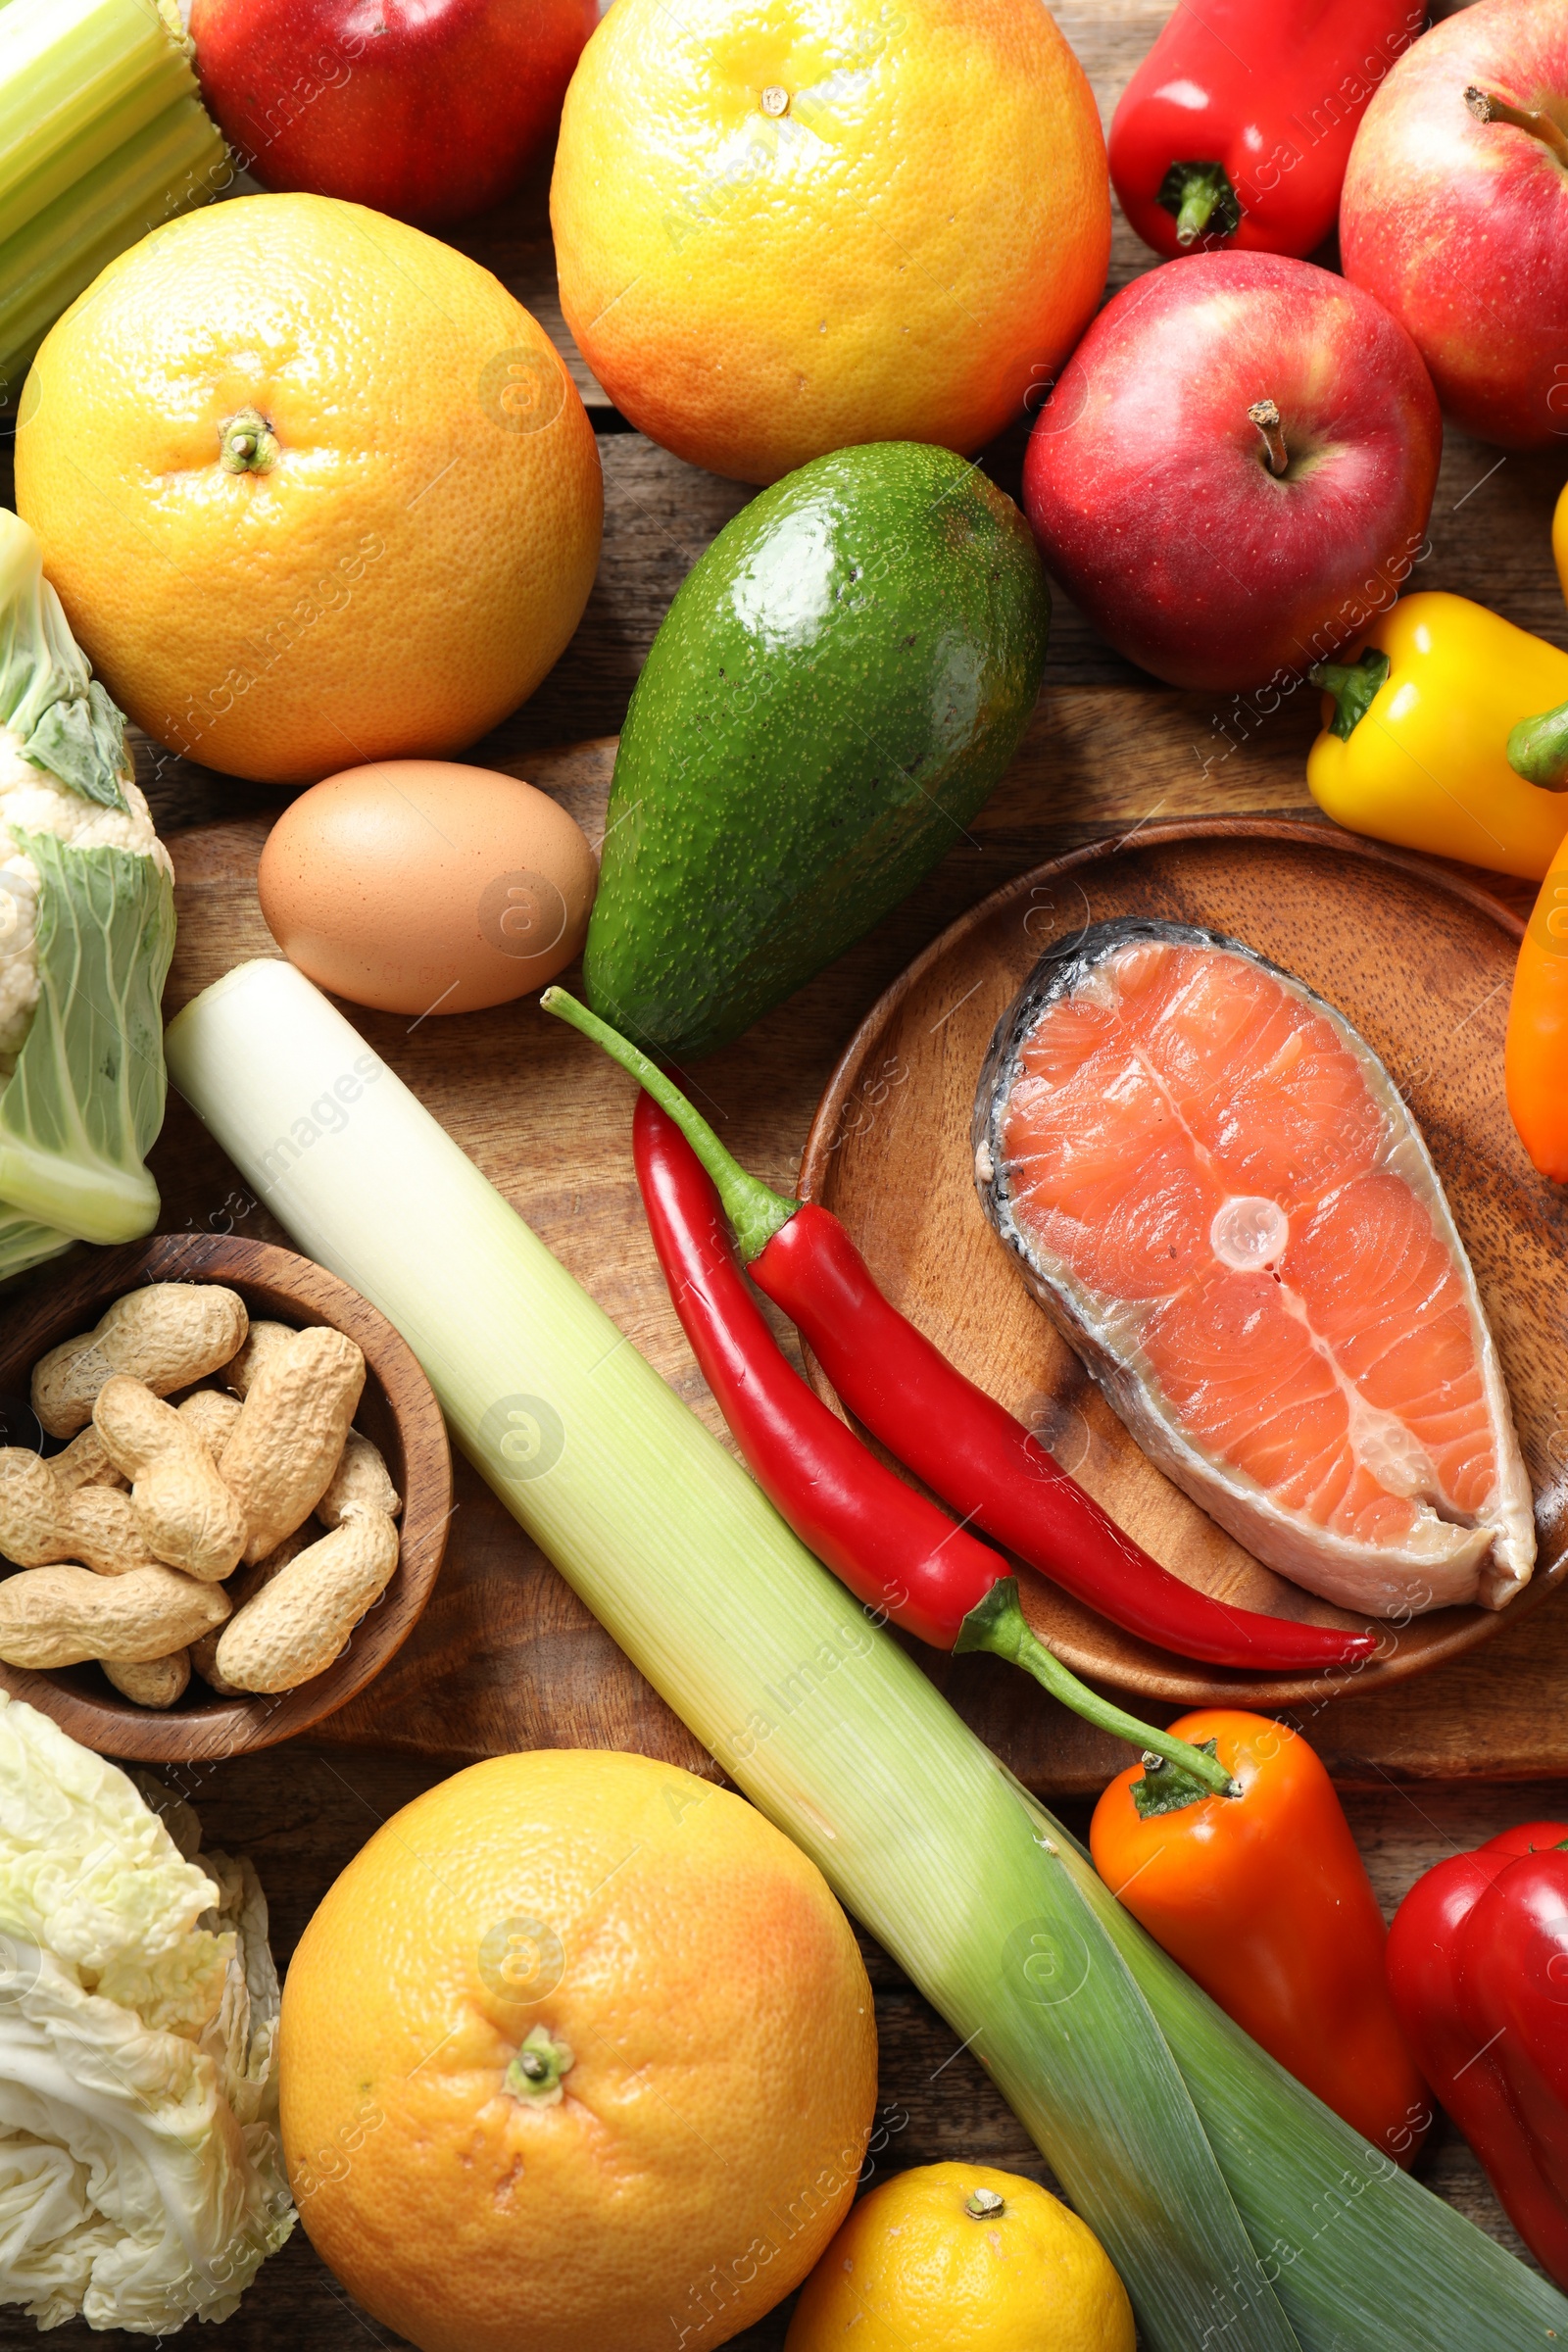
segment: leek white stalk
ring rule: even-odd
[[[184,1009],[166,1037],[172,1081],[298,1244],[379,1304],[418,1354],[464,1449],[610,1631],[749,1796],[801,1844],[992,2072],[1125,2278],[1150,2351],[1446,2352],[1461,2333],[1467,2352],[1510,2352],[1568,2331],[1568,2302],[1416,2186],[1292,2082],[1180,1976],[1100,1886],[1067,1836],[1011,1782],[922,1675],[795,1540],[771,1506],[346,1021],[289,965],[243,964]]]

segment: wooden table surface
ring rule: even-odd
[[[714,1769],[461,1462],[457,1488],[463,1531],[423,1622],[395,1665],[314,1740],[171,1775],[202,1815],[210,1842],[251,1852],[270,1896],[280,1964],[331,1880],[379,1821],[466,1758],[517,1746],[581,1741],[637,1748]],[[842,1048],[875,996],[943,926],[999,884],[1069,845],[1161,814],[1310,808],[1301,770],[1318,713],[1307,691],[1266,713],[1249,698],[1174,694],[1123,662],[1058,599],[1042,704],[1018,760],[961,848],[882,926],[733,1050],[704,1065],[704,1082],[733,1149],[770,1182],[792,1183],[812,1111]],[[622,1084],[602,1064],[586,1086],[572,1039],[527,1004],[419,1029],[366,1015],[367,1033],[711,1427],[719,1426],[667,1305],[635,1202]],[[1386,1694],[1329,1706],[1308,1727],[1347,1790],[1348,1808],[1386,1908],[1434,1860],[1568,1802],[1568,1740],[1557,1727],[1568,1661],[1568,1606],[1560,1594],[1470,1659]],[[752,493],[682,465],[626,427],[568,351],[598,430],[606,483],[605,552],[581,629],[536,696],[470,755],[553,789],[592,830],[604,804],[616,728],[660,619],[693,561]],[[1425,554],[1410,584],[1466,593],[1561,644],[1568,636],[1547,532],[1568,457],[1518,458],[1449,435]],[[142,742],[137,755],[178,871],[181,933],[170,1008],[243,955],[271,952],[249,877],[278,797],[194,769]],[[871,2161],[876,2178],[913,2163],[964,2155],[1049,2176],[977,2064],[882,1955],[867,1945],[882,2037],[881,2119]],[[1072,1826],[1122,1754],[1046,1705],[1024,1679],[980,1658],[932,1663],[950,1697],[1027,1782],[1057,1795]],[[286,2344],[312,2352],[397,2341],[351,2303],[297,2231],[224,2328],[231,2352]],[[169,1229],[202,1225],[283,1239],[183,1107],[174,1102],[155,1158]],[[498,272],[564,344],[541,186],[454,238]],[[1165,13],[1161,0],[1101,0],[1055,12],[1091,75],[1104,120]],[[1422,2159],[1421,2177],[1515,2244],[1465,2146],[1446,2131]],[[1020,426],[986,453],[986,469],[1015,494],[1025,438]],[[1112,289],[1150,261],[1117,218]],[[66,2352],[133,2339],[68,2327],[52,2339]],[[749,2352],[782,2344],[786,2312],[737,2340]],[[30,2322],[0,2312],[0,2345],[33,2340]],[[1561,1783],[1517,1785],[1559,1751]]]

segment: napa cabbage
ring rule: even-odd
[[[123,1772],[76,1743],[40,1712],[0,1692],[0,2304],[19,2304],[45,2329],[80,2316],[92,2327],[160,2336],[193,2316],[217,2321],[231,2312],[262,2260],[287,2237],[295,2219],[278,2153],[276,2078],[278,1986],[268,1944],[266,1904],[250,1863],[200,1851],[200,1829],[189,1807],[146,1783],[158,1810]]]

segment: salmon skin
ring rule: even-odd
[[[1323,1598],[1370,1616],[1403,1615],[1472,1601],[1499,1609],[1530,1580],[1536,1549],[1531,1494],[1497,1357],[1471,1269],[1426,1146],[1384,1065],[1343,1016],[1305,985],[1240,942],[1188,926],[1129,918],[1093,926],[1050,948],[996,1031],[979,1081],[973,1127],[977,1186],[989,1221],[1021,1261],[1028,1282],[1146,1453],[1255,1557]]]

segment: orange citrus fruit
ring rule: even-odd
[[[282,2129],[291,2183],[308,2235],[370,2313],[427,2352],[660,2352],[724,2343],[794,2288],[831,2237],[852,2198],[875,2105],[876,2048],[871,1994],[850,1925],[814,1865],[749,1804],[677,1769],[625,1753],[543,1751],[491,1759],[444,1782],[388,1821],[333,1885],[308,1928],[287,1973],[281,2027]]]
[[[24,390],[17,441],[17,495],[76,635],[114,698],[154,738],[212,766],[267,781],[297,784],[374,758],[450,754],[471,743],[530,693],[561,653],[580,617],[598,561],[602,482],[592,427],[562,362],[539,324],[486,270],[421,232],[352,204],[294,193],[229,201],[166,224],[109,266],[46,337]]]
[[[1029,2179],[980,2165],[949,2162],[905,2172],[877,2187],[857,2205],[807,2283],[792,2319],[784,2352],[903,2352],[940,2346],[942,2352],[1135,2352],[1135,2325],[1127,2292],[1100,2242],[1079,2217]]]
[[[612,398],[643,431],[688,460],[726,475],[764,484],[833,448],[875,440],[922,439],[967,453],[983,445],[1055,371],[1088,324],[1105,281],[1111,224],[1106,161],[1098,113],[1082,69],[1041,0],[617,0],[585,48],[566,97],[551,197],[564,312],[577,343]]]

